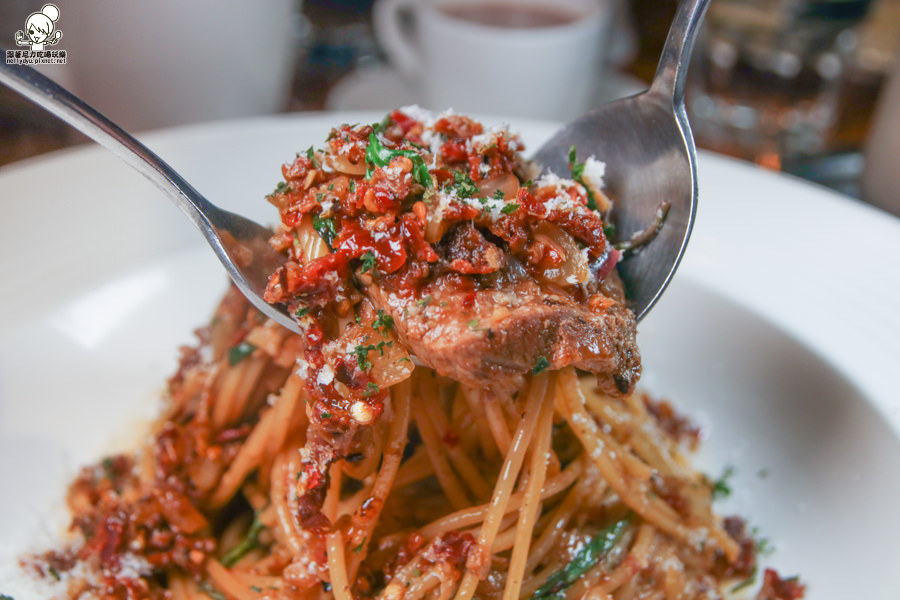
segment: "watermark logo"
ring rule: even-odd
[[[24,30],[17,31],[15,35],[15,41],[17,45],[31,47],[24,50],[6,50],[6,64],[65,64],[67,59],[67,52],[63,50],[49,49],[48,47],[56,45],[62,37],[62,32],[56,29],[55,23],[60,18],[60,11],[56,5],[47,3],[39,12],[33,13],[27,17]]]

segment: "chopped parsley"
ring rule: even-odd
[[[227,600],[226,596],[215,588],[208,582],[204,581],[199,585],[199,589],[208,596],[214,600]]]
[[[735,593],[739,591],[749,587],[756,582],[757,572],[757,568],[755,565],[749,576],[745,579],[737,583],[729,589],[730,593]]]
[[[313,146],[310,146],[306,151],[306,156],[312,163],[314,168],[318,168],[319,164],[315,156],[315,152]]]
[[[14,598],[10,596],[4,594],[0,594],[0,600],[14,600]]]
[[[386,334],[394,325],[394,319],[389,313],[385,313],[383,309],[378,309],[377,318],[372,322],[372,327],[377,330],[380,328],[383,329],[383,333]]]
[[[299,307],[295,313],[297,317],[301,317],[301,318],[309,314],[310,310],[309,307]]]
[[[532,374],[536,375],[549,368],[550,364],[547,358],[543,356],[539,356],[532,370]]]
[[[775,547],[768,538],[761,536],[760,528],[755,526],[751,528],[751,535],[754,540],[754,548],[757,556],[769,556],[774,553]]]
[[[235,365],[253,353],[258,348],[255,345],[246,341],[241,341],[240,343],[230,348],[228,353],[229,365],[233,366]]]
[[[351,549],[353,550],[352,551],[357,554],[361,552],[365,546],[368,537],[364,537],[360,544]]]
[[[537,589],[531,597],[531,600],[545,600],[565,598],[565,591],[574,583],[590,570],[618,543],[631,519],[626,518],[616,522],[598,533],[578,551],[567,565],[550,576],[541,587]]]
[[[275,190],[266,197],[271,197],[280,194],[288,193],[291,191],[291,187],[284,181],[279,181],[276,185]]]
[[[328,245],[329,249],[333,251],[332,243],[337,234],[336,227],[334,221],[328,218],[317,215],[314,215],[312,220],[314,228],[320,236],[326,243]]]
[[[389,149],[384,147],[374,132],[369,136],[369,144],[366,151],[365,159],[368,164],[380,167],[386,167],[395,156],[404,156],[410,159],[413,164],[412,175],[415,181],[427,188],[431,186],[431,178],[427,166],[421,156],[415,150]],[[367,178],[371,177],[372,169],[367,170]]]
[[[383,133],[392,122],[390,114],[387,114],[381,121],[372,125],[373,132],[377,134]]]
[[[730,480],[732,479],[735,473],[735,468],[732,466],[727,466],[721,476],[713,482],[712,491],[712,499],[717,499],[726,498],[730,496],[732,492]]]
[[[519,204],[515,203],[509,203],[501,208],[501,213],[506,214],[511,214],[519,208]]]
[[[320,414],[320,418],[325,419],[331,419],[333,415],[331,413],[327,412],[324,412]]]
[[[375,345],[365,345],[360,344],[355,347],[352,353],[356,356],[358,366],[360,370],[365,371],[369,370],[372,366],[372,364],[368,359],[368,353],[376,349]]]
[[[493,197],[494,199],[501,200],[505,199],[505,193],[500,189],[498,189],[494,192]]]
[[[592,210],[597,210],[597,203],[593,192],[591,188],[584,179],[585,162],[578,163],[576,160],[576,148],[573,144],[569,149],[568,160],[569,166],[573,179],[582,185],[585,189],[587,193],[587,206]]]
[[[368,382],[363,394],[364,397],[369,397],[380,392],[379,386],[373,382]]]
[[[362,264],[361,273],[365,273],[373,270],[377,266],[377,262],[375,254],[371,251],[368,251],[360,257]]]
[[[258,516],[255,514],[251,525],[243,539],[224,555],[221,561],[222,565],[229,569],[249,552],[259,546],[259,535],[265,526],[259,521]]]
[[[454,183],[453,188],[459,197],[464,198],[473,198],[478,196],[480,191],[478,187],[471,178],[467,172],[463,171],[453,171]]]
[[[427,295],[415,301],[416,306],[424,307],[428,306],[432,301],[433,299],[431,295]]]

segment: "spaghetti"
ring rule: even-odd
[[[574,179],[523,185],[506,177],[522,166],[506,133],[486,135],[469,120],[458,121],[432,153],[423,146],[423,122],[396,111],[379,132],[346,126],[332,135],[332,153],[311,152],[285,168],[288,182],[270,198],[281,210],[283,226],[273,238],[289,260],[270,282],[271,299],[289,304],[308,334],[296,335],[267,320],[233,289],[226,294],[209,325],[198,331],[198,345],[183,349],[178,371],[169,381],[166,404],[146,443],[133,453],[112,457],[83,470],[67,494],[75,540],[67,547],[27,561],[28,567],[56,583],[65,598],[275,599],[486,600],[542,599],[714,598],[751,577],[756,566],[754,544],[738,518],[720,519],[712,510],[712,483],[689,466],[683,451],[693,434],[669,407],[632,391],[635,360],[605,359],[599,377],[576,369],[584,355],[537,349],[543,362],[526,355],[524,371],[515,361],[461,378],[425,338],[399,323],[404,308],[417,305],[433,323],[440,313],[427,313],[421,299],[440,304],[436,280],[445,275],[458,284],[490,275],[503,257],[457,252],[448,259],[439,241],[472,223],[487,229],[521,210],[517,227],[488,237],[545,288],[593,306],[596,314],[618,311],[616,292],[602,286],[615,253],[601,232],[585,229],[606,200],[588,176],[574,168]],[[442,177],[454,186],[454,202],[432,199],[446,217],[435,221],[415,203]],[[803,585],[767,571],[760,599],[802,598]],[[467,165],[473,199],[495,198],[470,215],[447,155]],[[551,229],[531,216],[538,202],[564,204],[546,188],[567,193],[570,214],[550,215]],[[378,306],[378,295],[405,295],[412,300]],[[462,127],[469,127],[468,144],[447,148]],[[387,172],[393,195],[372,192]],[[432,362],[416,366],[408,350],[417,348]],[[432,265],[425,275],[416,269],[418,262]]]

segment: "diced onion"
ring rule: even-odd
[[[358,164],[352,163],[346,156],[329,154],[325,156],[325,162],[327,166],[336,171],[349,175],[356,176],[360,176],[366,173],[367,167],[364,161],[362,161]]]
[[[546,269],[541,273],[541,278],[561,286],[568,286],[587,283],[590,279],[590,272],[587,258],[570,235],[553,224],[544,222],[539,225],[535,233],[535,238],[543,237],[555,247],[562,250],[565,255],[565,261],[559,266]]]
[[[478,187],[483,197],[490,198],[494,196],[497,190],[502,191],[505,199],[510,201],[516,198],[519,187],[519,181],[517,177],[509,172],[505,174],[496,176],[482,181],[478,183]]]
[[[331,254],[327,244],[313,227],[312,218],[311,214],[304,214],[297,229],[300,254],[303,264],[308,264],[313,260]]]

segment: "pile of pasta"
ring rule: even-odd
[[[83,471],[68,493],[74,539],[70,546],[29,560],[28,566],[56,584],[61,597],[76,598],[352,599],[463,600],[658,598],[718,598],[754,576],[755,546],[740,519],[722,519],[712,511],[712,483],[688,465],[684,451],[697,441],[697,432],[667,406],[638,393],[619,400],[598,394],[593,378],[570,369],[529,374],[510,394],[468,388],[422,367],[388,390],[383,412],[369,424],[355,427],[345,456],[332,462],[320,510],[303,518],[304,449],[313,407],[294,368],[303,347],[298,337],[264,318],[232,289],[195,346],[183,349],[178,372],[170,379],[165,406],[146,443],[132,453],[110,457]],[[800,598],[804,586],[767,570],[758,598]]]

